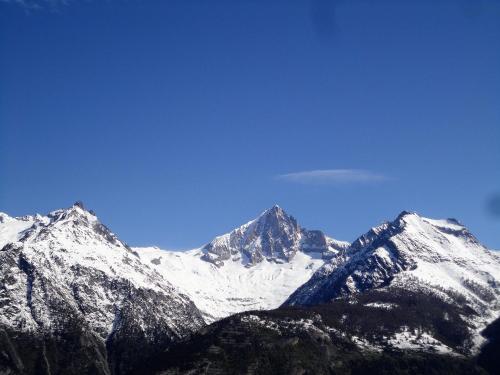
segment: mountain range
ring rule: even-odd
[[[0,220],[0,341],[2,352],[0,366],[16,373],[111,373],[126,373],[147,357],[177,339],[197,330],[205,324],[200,312],[189,298],[181,293],[154,269],[145,264],[136,252],[119,239],[90,212],[85,209],[80,202],[67,209],[54,211],[45,216],[38,215],[13,218],[1,213]]]
[[[276,308],[281,305],[293,291],[308,280],[317,269],[334,256],[348,247],[349,243],[335,240],[316,230],[307,230],[299,225],[295,219],[277,205],[263,212],[255,219],[239,227],[227,234],[217,237],[207,244],[197,249],[184,252],[165,251],[158,248],[133,248],[137,253],[168,280],[191,298],[202,312],[206,321],[211,322],[241,311]]]
[[[393,373],[424,373],[431,362],[440,373],[490,373],[498,336],[495,321],[500,315],[500,256],[485,247],[456,219],[435,220],[404,211],[394,220],[374,227],[351,243],[333,239],[320,231],[305,229],[279,206],[273,206],[253,220],[189,252],[168,251],[153,247],[129,247],[99,221],[95,214],[78,201],[71,207],[42,215],[15,217],[0,213],[0,372],[18,374],[44,373],[51,374],[85,373],[94,374],[173,373],[352,373],[371,367],[376,374],[390,361]]]

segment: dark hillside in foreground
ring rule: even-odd
[[[487,327],[483,333],[483,334],[489,341],[485,344],[480,353],[478,357],[478,361],[479,365],[488,370],[492,374],[500,372],[500,318],[499,318]]]
[[[282,308],[271,311],[256,311],[235,315],[204,328],[189,339],[175,345],[161,355],[147,369],[147,373],[172,374],[239,374],[243,373],[260,374],[466,374],[493,374],[491,366],[483,368],[476,364],[476,358],[469,354],[470,338],[466,324],[458,314],[469,314],[468,309],[446,304],[430,294],[405,293],[400,290],[383,291],[379,290],[362,295],[356,300],[338,300],[331,304],[302,308],[296,307]],[[413,350],[405,350],[395,338],[403,331],[415,333]],[[384,303],[386,307],[374,307],[374,302]]]

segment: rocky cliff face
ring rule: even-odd
[[[3,246],[0,252],[0,327],[9,349],[3,362],[20,372],[46,368],[48,373],[125,373],[154,352],[164,349],[169,343],[200,328],[204,323],[200,313],[192,301],[180,293],[157,272],[141,261],[137,253],[121,241],[90,212],[79,203],[67,209],[54,211],[46,216],[11,218],[3,213],[0,225]],[[131,341],[135,342],[133,347],[126,345]]]
[[[333,259],[318,270],[311,279],[291,295],[285,303],[287,305],[312,305],[329,302],[343,296],[355,296],[371,290],[390,287],[402,288],[409,292],[428,291],[446,301],[453,301],[458,304],[464,303],[475,312],[471,325],[476,331],[498,316],[500,309],[500,261],[498,255],[482,246],[468,230],[454,219],[436,220],[421,217],[415,213],[403,212],[392,222],[383,224],[374,228],[359,238],[340,256]]]
[[[213,263],[218,266],[222,266],[224,262],[233,259],[238,259],[242,256],[248,266],[254,265],[265,259],[284,262],[289,262],[298,251],[307,252],[317,252],[324,253],[325,257],[347,247],[348,243],[337,241],[327,237],[320,231],[310,231],[300,227],[296,220],[281,208],[276,205],[265,211],[257,218],[227,234],[218,237],[203,247],[204,254],[203,259]]]
[[[348,247],[348,243],[331,239],[319,230],[307,230],[301,227],[295,219],[278,206],[273,206],[258,217],[226,234],[218,237],[201,248],[183,252],[163,250],[154,247],[134,249],[166,278],[189,296],[203,313],[206,321],[210,322],[243,311],[275,308],[281,305],[294,290],[308,280],[316,269]]]

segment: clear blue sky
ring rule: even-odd
[[[133,245],[154,245],[178,249],[198,246],[248,220],[276,202],[310,229],[320,229],[339,239],[352,240],[381,221],[394,218],[401,210],[413,210],[430,217],[457,217],[484,243],[500,249],[500,220],[488,214],[485,201],[500,191],[500,0],[367,1],[181,0],[158,1],[146,0],[70,1],[64,6],[55,1],[32,1],[0,0],[0,211],[15,215],[49,211],[81,200],[123,239]]]

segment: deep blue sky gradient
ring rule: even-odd
[[[175,249],[196,247],[248,220],[276,202],[310,229],[321,229],[336,238],[351,240],[383,220],[393,219],[401,210],[414,210],[427,217],[457,217],[485,244],[500,250],[500,220],[490,216],[484,206],[488,198],[500,190],[500,2],[496,0],[370,1],[185,0],[153,1],[140,0],[72,1],[67,5],[48,6],[43,0],[41,9],[31,10],[12,2],[0,2],[0,211],[15,215],[49,211],[81,200],[123,239],[133,245],[155,245]],[[332,184],[296,183],[280,179],[276,175],[319,169],[362,169],[389,177],[384,181]]]

